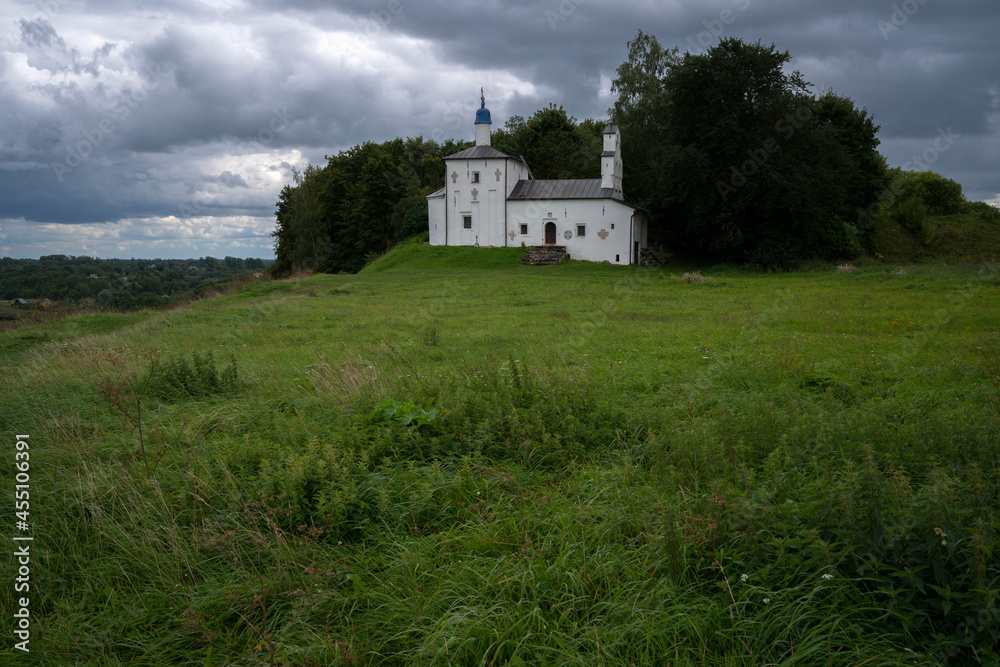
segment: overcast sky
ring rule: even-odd
[[[702,53],[722,35],[769,43],[792,53],[792,65],[820,90],[832,89],[868,109],[880,126],[881,150],[891,165],[929,168],[961,183],[968,198],[1000,203],[1000,4],[995,0],[718,0],[710,3],[687,0],[333,0],[252,1],[0,0],[0,256],[29,257],[58,253],[104,257],[271,257],[274,202],[293,171],[365,140],[380,142],[399,136],[472,139],[480,86],[484,87],[496,130],[513,114],[527,116],[553,102],[577,118],[605,118],[612,101],[610,83],[638,29],[656,36],[666,46]]]

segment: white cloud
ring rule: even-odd
[[[274,226],[272,217],[230,216],[207,216],[192,218],[170,217],[160,218],[127,219],[112,223],[90,224],[33,223],[23,220],[0,220],[0,250],[5,256],[22,257],[36,257],[47,254],[90,255],[103,257],[170,258],[185,258],[195,256],[273,257],[272,242],[269,235]]]

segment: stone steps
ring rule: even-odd
[[[639,264],[643,266],[652,267],[662,266],[665,262],[655,253],[648,249],[641,249]]]
[[[526,256],[522,259],[522,263],[534,266],[549,266],[559,264],[566,256],[566,250],[565,246],[546,245],[532,247],[528,249]]]

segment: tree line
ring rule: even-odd
[[[625,196],[650,213],[650,242],[690,256],[754,265],[766,269],[787,269],[808,258],[839,259],[875,252],[878,226],[895,223],[917,235],[927,235],[929,216],[973,212],[996,216],[996,208],[966,201],[958,184],[931,172],[891,170],[878,150],[880,129],[866,109],[830,90],[815,95],[799,72],[786,70],[792,56],[771,46],[729,38],[699,55],[665,48],[652,36],[640,31],[629,44],[628,59],[617,70],[611,89],[618,97],[609,112],[610,121],[575,119],[553,104],[526,118],[514,116],[492,135],[493,147],[527,161],[535,178],[599,178],[602,132],[608,121],[618,125],[622,134]],[[472,142],[449,140],[440,144],[419,137],[358,145],[327,159],[326,166],[309,166],[281,191],[276,207],[274,274],[283,275],[300,270],[355,272],[394,243],[427,231],[426,195],[444,186],[444,157],[471,146]]]
[[[272,262],[256,258],[226,257],[222,259],[207,257],[195,259],[100,259],[84,256],[49,255],[34,259],[0,258],[0,300],[10,301],[19,298],[30,300],[46,298],[59,303],[91,303],[96,306],[122,310],[163,306],[169,303],[170,299],[212,285],[216,285],[242,273],[266,271]]]
[[[806,258],[838,259],[855,257],[866,251],[875,253],[878,227],[893,223],[926,237],[930,216],[973,212],[996,218],[996,209],[980,202],[966,202],[959,184],[932,172],[914,172],[889,168],[879,151],[878,126],[867,110],[831,90],[813,94],[799,71],[789,71],[790,53],[762,44],[727,38],[701,55],[664,48],[654,37],[640,31],[630,43],[628,60],[619,67],[611,90],[619,95],[610,113],[622,132],[626,194],[651,212],[653,232],[659,242],[688,254],[768,268],[788,269]]]

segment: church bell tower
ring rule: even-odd
[[[485,106],[485,96],[481,87],[481,108],[477,111],[475,124],[476,126],[476,135],[475,142],[476,146],[491,146],[491,117],[490,112]]]

